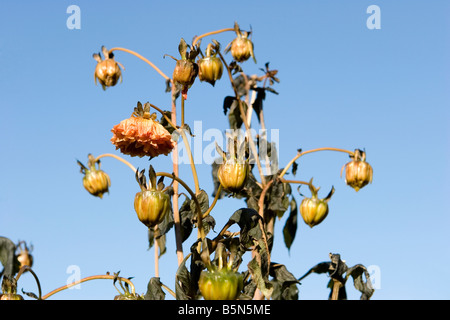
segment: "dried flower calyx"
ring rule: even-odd
[[[84,166],[81,162],[77,160],[77,162],[80,166],[80,172],[84,174],[83,181],[83,185],[86,190],[91,194],[100,198],[102,198],[104,193],[109,192],[109,188],[111,184],[110,178],[104,171],[100,170],[100,160],[95,159],[92,154],[88,154],[88,167]],[[99,166],[96,169],[96,163]]]
[[[174,69],[172,78],[176,86],[181,87],[181,91],[184,99],[188,98],[187,97],[187,92],[194,82],[199,72],[199,68],[195,60],[199,52],[198,46],[190,47],[190,51],[188,51],[188,46],[183,37],[180,41],[178,48],[181,58],[180,60],[177,59],[171,56],[176,61],[176,65]]]
[[[244,31],[240,30],[239,26],[236,21],[234,26],[237,37],[225,48],[225,53],[231,51],[232,57],[238,62],[243,62],[248,60],[251,56],[256,64],[256,59],[254,53],[254,46],[252,42],[248,37],[251,35],[251,31]]]
[[[120,67],[124,69],[123,65],[115,61],[113,53],[108,51],[104,46],[101,47],[104,57],[102,60],[100,53],[94,53],[93,57],[97,62],[94,75],[95,82],[96,84],[98,79],[104,91],[108,87],[115,86],[120,78],[122,82],[122,75]]]
[[[230,139],[228,145],[228,153],[223,152],[217,144],[216,149],[222,156],[223,163],[219,167],[217,175],[220,183],[225,190],[234,194],[236,194],[244,188],[248,179],[250,168],[249,161],[247,157],[248,153],[248,145],[246,139],[242,142],[237,141],[237,139]]]
[[[206,56],[198,60],[199,72],[198,76],[199,76],[200,81],[205,81],[209,83],[214,86],[216,81],[220,79],[223,73],[223,64],[220,58],[216,56],[220,49],[220,45],[216,41],[214,46],[210,43],[207,47],[206,52]]]
[[[366,155],[364,151],[357,149],[354,152],[353,156],[350,156],[353,160],[344,165],[341,170],[341,177],[344,167],[346,171],[345,178],[345,183],[357,191],[358,191],[362,188],[368,184],[372,182],[373,174],[373,169],[370,164],[366,160]]]
[[[130,118],[123,120],[112,128],[113,136],[110,141],[124,154],[141,157],[148,156],[152,158],[162,154],[167,155],[171,152],[175,145],[171,135],[156,119],[156,113],[150,114],[150,104],[146,103],[143,107],[139,101]]]
[[[311,228],[319,224],[327,217],[329,210],[328,203],[335,190],[333,186],[326,198],[320,199],[318,197],[318,192],[320,188],[315,188],[312,183],[312,178],[309,183],[309,188],[311,192],[311,198],[305,197],[302,201],[300,207],[300,212],[303,219],[305,223],[311,227]]]
[[[150,166],[149,173],[149,183],[148,185],[144,174],[145,170],[140,171],[136,170],[136,179],[142,190],[135,195],[134,206],[135,210],[140,221],[149,228],[153,227],[162,222],[167,215],[171,210],[170,194],[165,193],[164,190],[163,175],[157,182],[156,178],[156,174],[152,166]]]

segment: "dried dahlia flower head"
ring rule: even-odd
[[[156,119],[156,114],[150,114],[150,104],[146,103],[143,107],[139,101],[130,118],[123,120],[112,128],[113,136],[110,141],[124,154],[141,157],[148,156],[152,158],[162,154],[167,155],[171,152],[175,145],[171,135]]]

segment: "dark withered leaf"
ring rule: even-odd
[[[16,246],[13,241],[8,238],[4,237],[0,237],[0,261],[3,266],[3,269],[0,273],[0,279],[2,275],[11,277],[19,272],[20,267],[20,263],[17,259],[15,254]]]
[[[269,281],[268,276],[262,269],[265,263],[261,261],[261,258],[258,252],[256,252],[254,257],[248,264],[248,269],[252,276],[252,281],[256,286],[263,294],[266,298],[270,298],[272,294],[273,290],[273,284]]]
[[[257,92],[256,98],[255,99],[252,105],[253,109],[254,109],[256,114],[259,121],[261,121],[260,116],[261,112],[263,109],[263,101],[264,101],[266,96],[265,89],[266,88],[262,88],[259,87],[252,89]]]
[[[290,212],[289,216],[286,221],[283,230],[284,241],[286,246],[289,251],[295,238],[297,230],[298,224],[298,210],[297,203],[294,197],[292,197],[290,203]]]
[[[262,219],[256,210],[248,208],[241,208],[233,213],[229,220],[230,222],[238,224],[241,229],[241,237],[246,236],[247,234],[251,236],[255,241],[261,239],[263,235],[259,225],[259,220]]]
[[[183,242],[188,239],[194,227],[194,222],[196,218],[196,212],[191,210],[191,199],[187,198],[186,198],[179,210],[181,222],[180,224],[181,228],[181,234],[182,242]]]
[[[147,291],[143,298],[146,300],[164,300],[165,298],[165,294],[163,290],[162,289],[162,284],[159,277],[152,277],[149,282],[147,287]]]
[[[228,111],[231,107],[234,101],[236,101],[236,98],[231,96],[227,96],[224,98],[223,109],[225,115],[226,115]]]
[[[297,280],[301,281],[309,275],[313,273],[321,274],[329,272],[331,262],[321,262],[313,267],[301,277]]]
[[[358,264],[348,269],[346,275],[346,281],[350,276],[353,278],[353,282],[356,289],[361,292],[360,300],[369,300],[375,291],[372,286],[369,273],[366,267],[360,264]],[[365,281],[364,279],[365,276]]]
[[[186,261],[190,258],[191,254],[188,254],[179,266],[176,273],[175,278],[175,286],[176,300],[192,300],[193,298],[191,290],[191,277],[189,272],[186,266]]]
[[[205,190],[201,189],[199,194],[196,195],[196,197],[200,205],[201,211],[203,213],[205,213],[209,208],[209,198]],[[197,205],[195,201],[196,200],[191,200],[191,202],[190,204],[192,212],[198,213],[197,212]]]
[[[217,158],[212,164],[212,176],[213,180],[214,188],[212,195],[213,198],[215,198],[217,193],[219,190],[220,182],[218,178],[218,172],[220,165],[221,158]],[[224,197],[225,193],[222,188],[219,195],[218,194],[218,199],[222,199]]]
[[[230,105],[230,100],[228,101],[224,101],[224,111],[225,109],[225,102],[227,103],[228,111],[228,115],[229,125],[230,129],[234,129],[235,130],[240,129],[243,123],[243,121],[241,117],[241,114],[239,105],[239,101],[235,99],[232,100]],[[246,103],[243,101],[241,101],[242,106],[245,113],[246,113],[248,108]]]
[[[292,174],[295,176],[297,172],[298,168],[298,166],[297,162],[294,162],[292,166]]]
[[[169,123],[166,118],[162,115],[159,121],[159,122],[171,135],[175,130]],[[169,111],[164,111],[164,113],[170,120],[171,118],[171,114],[173,114]]]
[[[271,282],[274,289],[272,294],[271,299],[276,300],[298,300],[298,290],[297,286],[299,282],[292,273],[288,271],[285,265],[280,264],[271,262],[270,270],[270,276],[273,276]]]
[[[271,87],[266,87],[265,90],[277,95],[280,94],[278,92]]]
[[[38,300],[39,298],[35,293],[31,292],[25,292],[23,289],[23,287],[21,290],[23,294],[34,299]]]

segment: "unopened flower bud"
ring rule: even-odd
[[[341,171],[342,176],[342,171],[345,167],[346,172],[345,175],[345,180],[346,184],[353,188],[355,191],[359,191],[363,187],[372,182],[373,174],[373,170],[369,163],[364,160],[366,156],[364,151],[359,150],[355,150],[353,160],[344,165]]]
[[[252,42],[248,37],[252,32],[241,31],[235,22],[235,29],[237,37],[227,46],[225,52],[231,51],[232,57],[238,62],[243,62],[247,60],[252,57],[256,64],[256,59],[254,55],[254,46]]]
[[[305,197],[302,201],[300,205],[300,213],[303,218],[304,222],[312,228],[313,227],[321,223],[327,216],[329,212],[328,202],[334,192],[334,186],[326,198],[322,199],[319,199],[317,193],[319,189],[317,189],[313,186],[311,180],[309,187],[312,194],[311,198]]]
[[[214,86],[216,81],[220,79],[222,75],[223,71],[223,66],[222,62],[219,57],[218,57],[214,53],[211,57],[211,44],[209,44],[206,53],[206,57],[199,59],[198,63],[199,69],[199,77],[200,81],[205,81],[209,83]]]
[[[86,190],[91,194],[100,198],[102,198],[103,194],[109,192],[109,188],[111,184],[110,178],[104,171],[100,170],[100,161],[95,159],[90,153],[87,158],[89,158],[88,167],[86,167],[79,161],[77,161],[81,168],[80,172],[84,174],[83,181],[83,185]],[[95,165],[97,163],[98,167],[97,169]]]
[[[94,76],[95,82],[99,81],[104,91],[108,87],[114,86],[117,84],[118,80],[122,78],[121,70],[119,66],[119,63],[114,60],[114,55],[107,50],[103,45],[102,49],[104,56],[104,60],[101,58],[100,53],[94,53],[93,58],[98,62],[96,66]]]
[[[136,178],[141,188],[141,192],[139,192],[135,195],[134,206],[135,210],[140,221],[146,226],[150,228],[155,226],[162,222],[166,216],[171,210],[170,196],[163,191],[164,186],[162,179],[156,184],[156,175],[151,165],[149,175],[150,181],[150,185],[147,185],[144,174],[144,170],[140,172],[136,171]]]

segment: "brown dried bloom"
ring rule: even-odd
[[[143,107],[139,101],[130,118],[123,120],[111,130],[114,134],[110,141],[124,154],[141,157],[146,156],[155,157],[161,154],[168,155],[176,145],[170,134],[160,123],[156,121],[156,114],[150,114],[150,104],[146,103]]]
[[[107,50],[104,46],[101,47],[104,57],[103,61],[99,53],[94,53],[93,58],[98,62],[96,66],[94,76],[95,82],[96,84],[98,79],[104,91],[108,87],[115,86],[120,78],[122,81],[122,77],[121,70],[119,66],[124,67],[119,63],[114,60],[114,55]]]

